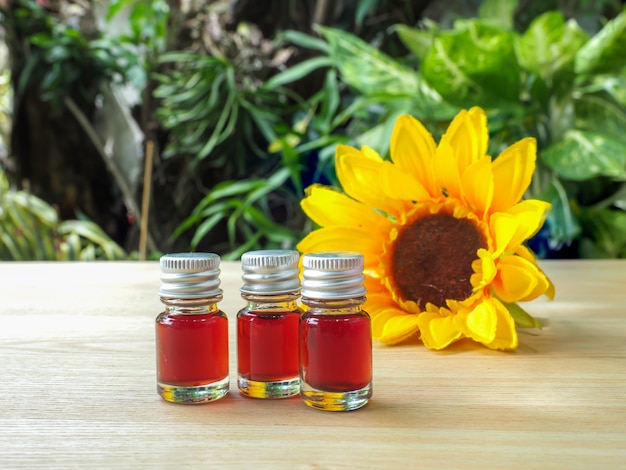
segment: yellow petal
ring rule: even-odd
[[[544,274],[534,265],[528,261],[516,255],[508,256],[502,258],[498,266],[498,273],[492,285],[499,298],[508,303],[530,300],[535,298],[547,291],[549,284]]]
[[[405,200],[406,202],[401,210],[404,212],[411,210],[412,206],[412,201],[419,202],[428,201],[431,197],[429,193],[415,176],[415,175],[406,171],[387,161],[383,163],[380,176],[380,183],[384,193],[389,197],[393,199]]]
[[[488,136],[487,119],[483,110],[477,106],[468,111],[462,110],[453,120],[441,140],[440,145],[444,142],[449,143],[453,150],[459,173],[463,173],[466,168],[486,154],[488,142]]]
[[[535,169],[536,153],[536,142],[534,138],[524,138],[511,146],[504,150],[494,162],[493,166],[494,184],[494,198],[491,209],[492,212],[498,212],[506,210],[518,202],[521,198],[530,184]]]
[[[532,300],[547,292],[550,288],[551,284],[543,272],[533,263],[519,256],[513,255],[502,258],[498,266],[498,274],[495,279],[493,284],[494,290],[500,299],[508,303]]]
[[[496,265],[490,253],[486,250],[482,248],[478,250],[477,254],[479,258],[472,263],[472,268],[475,272],[471,277],[470,281],[474,289],[475,290],[483,287],[492,282],[497,273]]]
[[[484,216],[490,207],[494,192],[493,176],[491,170],[491,158],[488,156],[484,156],[468,166],[462,175],[461,180],[463,195],[470,208],[476,211],[480,216]]]
[[[497,322],[496,309],[490,300],[485,300],[477,305],[472,309],[466,309],[459,312],[454,316],[456,324],[465,336],[484,344],[490,343],[495,339]]]
[[[417,321],[416,315],[412,314],[403,314],[401,315],[396,315],[388,318],[384,326],[383,331],[379,339],[382,342],[391,345],[405,341],[415,336],[419,333],[419,327]]]
[[[418,120],[408,115],[402,115],[397,120],[391,138],[390,149],[391,159],[401,171],[411,175],[419,181],[432,197],[440,192],[435,183],[432,161],[436,150],[436,145],[432,136]]]
[[[376,313],[393,307],[397,307],[391,296],[388,291],[382,292],[374,292],[372,293],[368,290],[366,302],[364,306],[365,310],[371,315],[375,315]]]
[[[514,237],[518,229],[518,221],[514,216],[504,213],[495,213],[490,220],[490,227],[495,246],[494,249],[494,257],[499,257],[507,248]]]
[[[383,231],[387,232],[391,223],[388,219],[370,208],[329,187],[318,185],[314,185],[306,189],[306,196],[301,202],[301,206],[307,216],[321,226],[341,226],[358,228],[366,230]]]
[[[381,341],[388,344],[395,344],[408,339],[412,336],[416,335],[419,330],[418,321],[418,315],[402,313],[397,315],[392,315],[386,319],[383,329],[379,339]]]
[[[378,266],[378,255],[382,248],[379,238],[368,231],[353,228],[343,227],[326,227],[311,232],[297,245],[297,249],[303,253],[330,251],[357,251],[364,255],[365,268],[370,268]]]
[[[547,289],[544,293],[550,300],[554,300],[555,294],[555,287],[550,279],[544,272],[540,267],[537,262],[536,258],[533,252],[524,245],[520,245],[515,249],[515,253],[528,261],[534,265],[540,272],[545,278],[549,284]]]
[[[395,204],[385,195],[380,187],[380,172],[383,161],[377,153],[370,149],[364,149],[360,151],[352,147],[338,144],[336,151],[336,173],[343,190],[352,198],[363,203],[391,214],[397,215],[398,211]]]
[[[492,299],[493,305],[494,305],[497,317],[497,322],[495,338],[491,343],[486,344],[486,346],[492,349],[505,350],[512,350],[517,348],[518,344],[518,337],[514,321],[507,309],[496,299]]]
[[[520,232],[515,242],[515,246],[522,243],[518,240],[525,240],[530,238],[536,234],[540,229],[545,221],[547,215],[551,208],[551,203],[539,200],[532,199],[522,201],[510,208],[506,213],[513,215],[518,216],[520,225]]]
[[[501,212],[493,214],[490,220],[491,231],[495,241],[495,257],[503,253],[513,251],[526,240],[533,236],[540,228],[543,224],[546,214],[550,207],[549,203],[537,200],[527,200],[519,203],[511,208],[506,212]]]
[[[396,308],[388,308],[375,313],[375,314],[370,313],[371,320],[372,336],[373,340],[382,340],[385,327],[388,321],[395,317],[401,316],[405,316],[408,314],[403,311]],[[391,341],[384,341],[388,343]]]
[[[454,154],[454,150],[448,142],[442,140],[437,149],[433,162],[433,166],[436,179],[441,191],[450,197],[460,199],[461,195],[461,178]]]
[[[454,316],[441,316],[437,313],[431,312],[425,312],[418,315],[418,326],[421,333],[421,338],[426,347],[437,350],[443,349],[455,341],[462,337],[462,333],[455,323]]]
[[[518,264],[505,261],[510,258],[514,258],[514,256],[507,256],[502,259],[498,267],[498,273],[492,285],[497,296],[505,302],[510,303],[517,302],[531,294],[537,285],[538,282],[536,276],[531,272]]]
[[[375,272],[375,268],[371,270],[364,270],[365,278],[364,285],[368,293],[368,298],[371,293],[386,293],[388,296],[388,291],[386,287],[382,284],[380,279],[379,279],[372,273]]]
[[[527,247],[523,245],[520,245],[515,248],[514,252],[518,255],[534,264],[538,264],[536,262],[536,257],[534,253]]]

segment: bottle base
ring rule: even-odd
[[[291,397],[299,394],[300,390],[300,381],[299,376],[288,380],[269,382],[264,382],[248,380],[240,376],[238,379],[238,388],[243,395],[254,398],[278,399]]]
[[[229,376],[220,381],[198,386],[183,386],[157,383],[157,390],[159,394],[164,400],[172,403],[187,404],[200,404],[210,402],[224,397],[229,391]]]
[[[372,395],[372,389],[371,382],[366,386],[357,390],[341,392],[333,392],[320,390],[310,386],[306,382],[301,381],[301,396],[306,405],[316,409],[327,411],[349,411],[359,409],[367,404]]]

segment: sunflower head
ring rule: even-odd
[[[418,337],[430,349],[441,349],[462,338],[468,338],[494,349],[515,349],[518,343],[516,325],[539,326],[516,302],[533,300],[543,294],[553,298],[554,286],[537,264],[535,255],[522,244],[541,228],[551,205],[542,201],[522,198],[531,181],[535,169],[536,145],[534,138],[525,138],[507,148],[495,160],[487,155],[488,135],[486,114],[478,107],[459,112],[438,144],[420,122],[408,115],[398,117],[391,139],[391,161],[384,160],[371,148],[358,149],[340,145],[336,152],[336,172],[343,191],[322,185],[310,186],[302,203],[303,211],[321,227],[304,238],[297,247],[304,253],[319,251],[356,250],[364,255],[368,298],[366,307],[372,318],[373,338],[391,344]]]

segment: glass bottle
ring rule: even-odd
[[[308,308],[301,317],[299,328],[299,352],[301,387],[301,395],[306,404],[314,408],[329,411],[345,411],[357,409],[367,404],[372,395],[372,347],[370,317],[362,308],[365,298],[366,291],[363,285],[363,256],[355,252],[309,253],[303,256],[303,280],[302,301]]]
[[[243,285],[240,290],[246,305],[237,315],[238,379],[238,386],[242,394],[256,398],[283,398],[299,394],[298,331],[298,322],[302,312],[297,304],[301,290],[298,267],[299,255],[296,251],[286,250],[261,250],[244,253],[241,259],[243,274]]]
[[[166,310],[156,317],[157,391],[163,399],[169,402],[189,404],[210,402],[226,395],[229,389],[228,322],[225,314],[216,305],[222,298],[219,275],[220,257],[212,253],[176,253],[166,255],[160,258],[162,284],[159,293]]]

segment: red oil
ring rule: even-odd
[[[298,324],[300,316],[300,311],[276,312],[245,310],[239,313],[237,321],[238,371],[240,377],[254,382],[274,382],[293,379],[299,375],[298,350]]]
[[[305,313],[300,324],[300,347],[301,377],[304,382],[315,389],[332,392],[342,392],[362,389],[370,383],[372,376],[372,366],[370,320],[369,315],[364,312],[341,315],[317,315],[309,313]]]
[[[193,315],[175,315],[161,314],[156,320],[157,379],[159,383],[175,386],[196,386],[208,384],[222,380],[228,376],[228,322],[226,316],[222,311]]]

